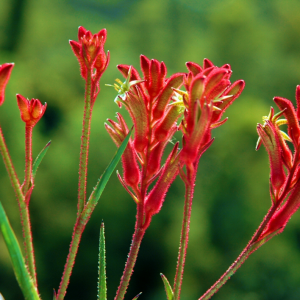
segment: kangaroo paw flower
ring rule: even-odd
[[[12,63],[6,63],[2,65],[0,65],[0,106],[3,104],[4,100],[4,96],[5,88],[7,84],[11,74],[12,68],[13,70],[14,64]]]

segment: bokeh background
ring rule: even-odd
[[[175,72],[185,72],[185,61],[194,61],[202,65],[203,58],[210,58],[218,67],[228,62],[233,68],[232,80],[242,79],[246,80],[246,88],[238,100],[226,113],[230,120],[212,133],[216,140],[201,160],[195,191],[188,253],[181,299],[197,299],[211,286],[235,259],[252,235],[270,206],[268,179],[268,160],[265,149],[254,152],[257,136],[256,125],[269,110],[274,96],[282,96],[294,101],[295,88],[300,82],[300,1],[294,0],[104,0],[0,0],[0,64],[7,62],[16,63],[6,90],[6,100],[0,111],[0,120],[10,152],[20,179],[24,177],[24,125],[20,119],[15,97],[17,93],[49,103],[45,115],[34,130],[33,156],[51,139],[52,144],[39,170],[31,202],[33,232],[40,291],[44,300],[52,299],[53,288],[57,289],[65,261],[76,215],[77,181],[84,87],[77,61],[68,44],[69,39],[77,40],[77,28],[81,25],[95,33],[107,27],[108,35],[105,47],[111,54],[111,62],[101,80],[102,88],[95,106],[92,125],[88,187],[89,193],[113,155],[115,147],[103,126],[106,118],[113,118],[119,109],[113,100],[117,93],[103,83],[112,83],[120,75],[115,66],[119,64],[131,64],[139,69],[139,54],[166,62],[169,75]],[[84,233],[66,299],[96,299],[98,242],[100,222],[104,220],[106,228],[108,291],[109,300],[114,297],[129,248],[135,217],[135,205],[113,175]],[[274,238],[252,255],[213,299],[218,300],[285,300],[300,299],[300,212],[293,216],[283,234]],[[159,273],[164,273],[173,283],[182,214],[184,191],[183,183],[178,178],[171,187],[160,214],[154,217],[144,239],[126,299],[131,299],[142,290],[141,299],[166,299]],[[22,295],[14,277],[7,251],[1,235],[0,240],[0,291],[7,300],[22,299]],[[0,162],[0,199],[21,242],[21,228],[17,204],[3,165]]]

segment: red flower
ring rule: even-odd
[[[4,100],[4,96],[5,88],[7,84],[10,77],[11,72],[13,67],[14,67],[14,63],[6,63],[2,65],[0,65],[0,106],[3,104]]]
[[[172,182],[178,173],[178,144],[176,144],[163,167],[161,165],[162,155],[166,146],[178,127],[176,123],[183,111],[182,107],[178,106],[168,105],[174,92],[173,88],[178,88],[183,84],[184,73],[177,73],[166,79],[167,70],[165,64],[154,59],[150,60],[146,57],[142,55],[140,59],[143,78],[141,78],[137,70],[130,66],[126,65],[119,65],[118,68],[127,80],[120,87],[115,83],[115,88],[119,93],[119,97],[115,100],[121,107],[123,104],[128,111],[134,124],[135,130],[135,134],[134,139],[131,138],[122,158],[123,168],[123,178],[119,177],[123,185],[137,203],[143,207],[144,219],[144,223],[145,229],[149,225],[152,215],[158,213],[164,200],[166,192]],[[106,125],[106,129],[118,147],[124,139],[128,131],[128,128],[123,118],[118,114],[117,116],[119,123],[109,120],[112,126]],[[149,184],[158,179],[152,190],[148,191]],[[120,79],[116,81],[120,84]]]
[[[106,39],[106,29],[101,29],[98,33],[93,35],[91,32],[80,26],[78,30],[78,42],[70,40],[70,44],[73,51],[79,62],[81,70],[81,74],[84,79],[88,79],[87,78],[88,71],[92,74],[93,80],[98,81],[103,73],[107,67],[109,60],[109,51],[106,56],[104,50],[104,46]]]
[[[186,63],[189,72],[185,78],[184,85],[187,92],[175,90],[178,94],[176,101],[183,104],[185,108],[184,118],[181,125],[181,129],[183,133],[183,148],[181,154],[181,161],[186,164],[191,164],[199,160],[199,156],[203,151],[206,144],[211,142],[211,129],[215,128],[223,124],[227,119],[219,121],[226,109],[241,93],[245,84],[243,80],[238,80],[231,85],[230,78],[232,72],[228,64],[221,67],[216,67],[207,59],[204,60],[203,68],[196,63],[190,62]]]
[[[42,105],[40,101],[37,99],[33,99],[29,100],[19,94],[17,94],[17,101],[19,109],[21,114],[21,118],[26,124],[26,126],[33,127],[38,122],[45,112],[47,104]]]
[[[291,216],[299,209],[300,205],[300,165],[299,167],[300,157],[299,141],[300,133],[299,119],[300,113],[300,86],[297,86],[296,92],[297,108],[296,112],[291,100],[275,96],[274,101],[281,111],[275,115],[272,107],[268,117],[263,117],[264,125],[258,124],[257,130],[259,135],[258,148],[261,140],[267,150],[270,160],[271,175],[270,176],[270,190],[272,201],[272,205],[277,209],[268,222],[266,227],[260,236],[260,240],[265,238],[269,238],[272,234],[282,232]],[[287,123],[288,129],[288,135],[280,130],[279,126]],[[294,152],[293,155],[286,141],[293,143]],[[283,114],[286,119],[279,119]],[[290,196],[285,200],[288,195]]]

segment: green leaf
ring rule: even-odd
[[[93,191],[89,198],[87,205],[87,209],[91,209],[91,205],[92,207],[96,205],[105,187],[109,179],[117,165],[123,153],[124,152],[129,141],[130,136],[133,129],[133,126],[122,143],[118,149],[115,155],[106,169],[98,181],[96,186],[95,186]]]
[[[142,293],[141,291],[140,293],[136,295],[133,299],[134,300],[136,300]]]
[[[174,296],[174,294],[170,284],[166,277],[161,273],[160,275],[161,275],[164,285],[167,297],[167,300],[172,300]]]
[[[41,151],[38,155],[35,161],[34,162],[33,166],[32,173],[33,178],[35,178],[36,172],[41,162],[45,155],[48,150],[49,147],[51,143],[51,141],[49,141]]]
[[[100,229],[99,250],[99,255],[98,276],[98,294],[97,299],[100,300],[107,300],[107,295],[106,274],[106,259],[105,240],[104,223],[103,220]]]
[[[0,203],[0,227],[11,259],[15,276],[26,300],[40,300],[40,298],[35,287],[27,269],[21,250],[15,235],[11,226],[9,222],[1,202]]]

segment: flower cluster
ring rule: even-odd
[[[263,118],[264,124],[258,124],[257,129],[259,136],[257,150],[262,143],[264,145],[269,156],[270,164],[270,191],[272,202],[272,206],[276,210],[268,222],[267,226],[261,234],[260,239],[268,239],[272,234],[282,232],[288,221],[300,206],[300,168],[299,164],[300,160],[300,128],[299,124],[300,116],[300,86],[297,86],[296,90],[297,112],[291,101],[287,99],[275,96],[274,101],[280,110],[276,115],[272,106],[268,116]],[[282,124],[287,124],[288,132],[287,134],[279,129]],[[293,154],[287,142],[291,143],[294,150]],[[279,119],[282,115],[286,119]]]
[[[183,83],[185,73],[177,73],[166,79],[167,70],[165,64],[154,59],[150,60],[145,56],[141,55],[140,60],[143,77],[142,79],[137,70],[131,66],[125,65],[119,65],[118,68],[126,79],[125,83],[120,86],[116,85],[115,86],[120,96],[115,100],[121,108],[123,104],[128,111],[133,121],[135,129],[135,135],[133,139],[131,138],[122,158],[123,166],[123,178],[119,176],[120,181],[136,202],[142,208],[145,219],[144,227],[147,227],[153,214],[157,213],[160,209],[166,193],[167,189],[178,173],[178,144],[175,145],[163,167],[161,167],[161,163],[162,155],[166,146],[178,128],[176,122],[179,117],[183,112],[183,108],[179,106],[168,105],[173,95],[173,88],[179,88]],[[120,114],[117,114],[118,123],[108,119],[110,126],[106,124],[106,129],[117,146],[119,146],[129,131],[124,119]],[[152,190],[148,193],[148,186],[156,179],[158,179]]]
[[[122,158],[123,164],[123,178],[119,177],[124,186],[137,203],[143,203],[143,207],[147,221],[160,210],[165,194],[170,184],[178,173],[180,166],[186,165],[190,166],[198,161],[201,154],[211,143],[211,129],[222,125],[227,120],[219,121],[226,108],[240,95],[244,87],[244,81],[240,80],[231,84],[229,79],[232,72],[229,65],[225,65],[219,68],[213,65],[209,60],[205,58],[203,68],[192,62],[187,62],[188,73],[177,73],[166,79],[167,70],[165,64],[154,59],[150,60],[142,55],[140,61],[143,75],[142,79],[136,69],[127,65],[119,65],[118,68],[126,79],[123,85],[120,80],[116,80],[120,85],[113,85],[120,95],[115,100],[120,106],[124,105],[130,114],[135,128],[135,137],[130,141]],[[178,146],[177,143],[162,169],[161,168],[161,158],[166,145],[178,128],[177,121],[183,112],[184,114],[180,127],[183,133],[183,148],[179,156],[177,152]],[[108,119],[110,126],[106,124],[106,129],[118,147],[129,131],[127,126],[122,116],[117,114],[118,123]],[[158,179],[153,189],[147,194],[148,185],[156,178]],[[181,85],[185,86],[186,92],[179,89]]]
[[[109,52],[106,54],[104,50],[104,46],[106,39],[107,34],[106,29],[101,29],[98,33],[93,35],[90,31],[86,30],[84,27],[80,26],[78,30],[78,42],[76,41],[70,40],[70,44],[73,51],[78,60],[80,65],[81,75],[86,81],[92,80],[92,86],[93,84],[98,91],[93,91],[93,99],[92,106],[99,92],[99,81],[102,75],[106,69],[108,65],[109,61]]]
[[[231,85],[230,78],[232,72],[229,64],[220,67],[214,66],[210,60],[204,59],[203,67],[193,62],[186,63],[189,72],[185,78],[184,85],[186,92],[175,90],[177,93],[176,103],[183,103],[185,110],[184,117],[180,127],[183,133],[183,148],[181,152],[181,162],[187,165],[191,165],[198,162],[201,155],[212,142],[211,135],[211,129],[215,128],[223,124],[227,119],[220,121],[222,115],[230,104],[241,94],[245,84],[243,80],[238,80]]]

